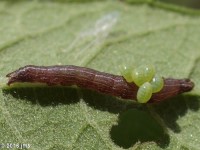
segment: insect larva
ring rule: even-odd
[[[163,87],[163,78],[157,75],[155,75],[155,69],[153,66],[149,65],[148,66],[144,66],[138,67],[132,70],[129,68],[125,67],[121,68],[123,69],[122,74],[124,78],[125,78],[127,82],[134,82],[139,88],[137,94],[137,101],[140,103],[145,103],[149,101],[153,93],[159,92]]]
[[[133,82],[132,75],[132,71],[134,71],[126,66],[120,66],[120,70],[122,75],[125,79],[127,82]]]
[[[132,75],[132,79],[134,83],[138,86],[140,86],[144,84],[146,82],[150,82],[154,76],[155,74],[155,68],[152,66],[142,66],[140,67],[139,67],[133,70]]]
[[[164,84],[163,78],[161,76],[155,75],[157,76],[153,77],[152,81],[150,82],[152,86],[152,92],[154,93],[158,92],[163,88]]]
[[[70,66],[34,66],[30,65],[21,68],[11,73],[7,74],[7,77],[9,77],[8,85],[18,82],[42,83],[44,83],[49,86],[58,85],[67,86],[76,85],[79,87],[94,90],[98,92],[115,96],[125,99],[131,99],[136,100],[137,93],[138,87],[134,82],[128,83],[122,76],[109,74],[109,73],[100,72],[95,70],[83,67],[74,66],[68,65]],[[152,94],[152,96],[149,102],[154,102],[163,101],[163,100],[184,92],[187,92],[193,89],[194,83],[187,79],[172,79],[164,79],[164,85],[161,91]]]
[[[137,94],[137,101],[140,103],[146,103],[151,98],[153,89],[152,90],[152,86],[149,82],[145,82],[144,84],[139,87]]]
[[[163,78],[157,75],[157,73],[155,76],[155,69],[154,67],[150,65],[148,65],[144,66],[138,67],[132,70],[126,67],[122,68],[124,70],[122,73],[123,77],[125,78],[127,82],[134,82],[139,88],[138,92],[137,93],[137,101],[141,103],[145,103],[149,101],[151,97],[152,93],[156,93],[160,91],[163,88],[164,84]]]

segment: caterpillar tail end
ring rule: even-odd
[[[180,81],[180,88],[179,93],[182,93],[191,91],[194,87],[195,86],[194,82],[193,82],[189,79],[183,79],[181,80]]]

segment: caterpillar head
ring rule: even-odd
[[[30,78],[29,74],[29,70],[28,69],[30,68],[25,67],[21,68],[6,75],[7,78],[8,76],[9,80],[7,84],[9,85],[16,82],[26,82],[27,79]]]

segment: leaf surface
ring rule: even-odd
[[[1,131],[0,138],[0,147],[7,146],[7,143],[15,144],[24,143],[32,149],[121,149],[129,148],[134,149],[199,149],[200,119],[199,103],[200,99],[200,82],[199,77],[200,71],[200,16],[178,13],[158,6],[153,7],[143,4],[138,5],[111,1],[80,3],[73,3],[50,1],[18,1],[14,3],[1,0],[0,5],[0,63],[1,77],[5,78],[6,74],[23,66],[31,64],[36,65],[75,65],[93,68],[97,70],[115,74],[120,74],[119,66],[122,64],[136,66],[142,64],[151,64],[155,65],[158,73],[164,77],[183,78],[191,78],[195,83],[195,89],[191,92],[158,104],[150,105],[139,105],[131,101],[126,101],[87,90],[71,87],[38,87],[14,89],[0,92],[0,127]]]

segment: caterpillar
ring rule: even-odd
[[[75,85],[79,87],[96,91],[105,94],[114,96],[119,97],[123,99],[127,99],[136,100],[138,92],[144,93],[144,91],[138,91],[139,87],[131,79],[129,83],[125,78],[125,75],[121,76],[119,75],[115,75],[103,72],[97,71],[93,69],[71,65],[41,66],[28,65],[20,68],[17,70],[6,75],[8,77],[8,81],[7,85],[10,86],[15,83],[20,82],[20,83],[24,82],[33,83],[43,83],[49,86],[61,85],[62,86],[70,86]],[[148,103],[152,103],[159,102],[182,93],[187,92],[193,89],[194,83],[188,79],[181,79],[163,78],[163,85],[162,89],[158,92],[154,93],[152,91],[152,95],[148,101]],[[151,81],[158,84],[157,79],[154,80]],[[130,76],[129,72],[126,74]],[[150,85],[153,87],[153,84]]]

